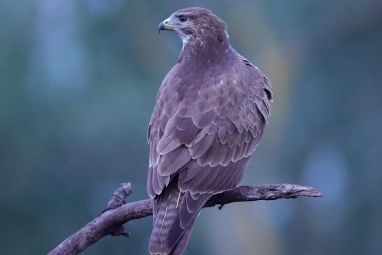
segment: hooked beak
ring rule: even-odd
[[[163,21],[164,22],[159,23],[158,28],[158,32],[159,34],[161,30],[172,30],[175,26],[171,24],[170,19],[171,18],[168,18]]]

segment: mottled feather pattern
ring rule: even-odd
[[[190,236],[195,218],[206,202],[213,195],[236,187],[249,163],[252,152],[256,149],[270,115],[270,103],[272,95],[269,81],[259,69],[231,48],[227,36],[225,23],[209,11],[201,8],[189,8],[178,12],[186,12],[192,22],[176,31],[183,38],[184,46],[177,63],[166,76],[158,92],[156,105],[149,124],[148,139],[150,146],[149,169],[147,186],[148,194],[154,201],[154,227],[150,239],[150,254],[167,254],[178,255],[182,253]],[[170,17],[176,17],[176,12]]]

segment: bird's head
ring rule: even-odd
[[[197,7],[188,8],[179,10],[170,15],[170,17],[161,22],[158,27],[158,31],[165,30],[169,30],[173,31],[179,35],[184,43],[191,39],[201,39],[207,37],[216,39],[220,41],[227,40],[228,36],[225,22],[207,9]]]

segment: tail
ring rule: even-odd
[[[193,194],[189,192],[182,192],[179,190],[177,180],[173,180],[154,201],[154,208],[153,212],[154,216],[154,224],[149,243],[149,250],[151,255],[162,255],[166,254],[173,255],[178,255],[183,252],[187,244],[191,234],[193,225],[195,218],[212,194]]]

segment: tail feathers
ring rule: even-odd
[[[191,234],[193,225],[195,218],[206,202],[211,196],[210,194],[201,194],[193,197],[189,192],[181,192],[178,188],[176,182],[170,184],[154,202],[154,225],[149,244],[149,250],[151,255],[164,254],[178,255],[183,252],[187,244]]]
[[[182,254],[185,249],[190,237],[191,233],[192,233],[193,225],[194,221],[193,221],[190,226],[186,229],[181,238],[176,244],[169,255],[178,255]]]

